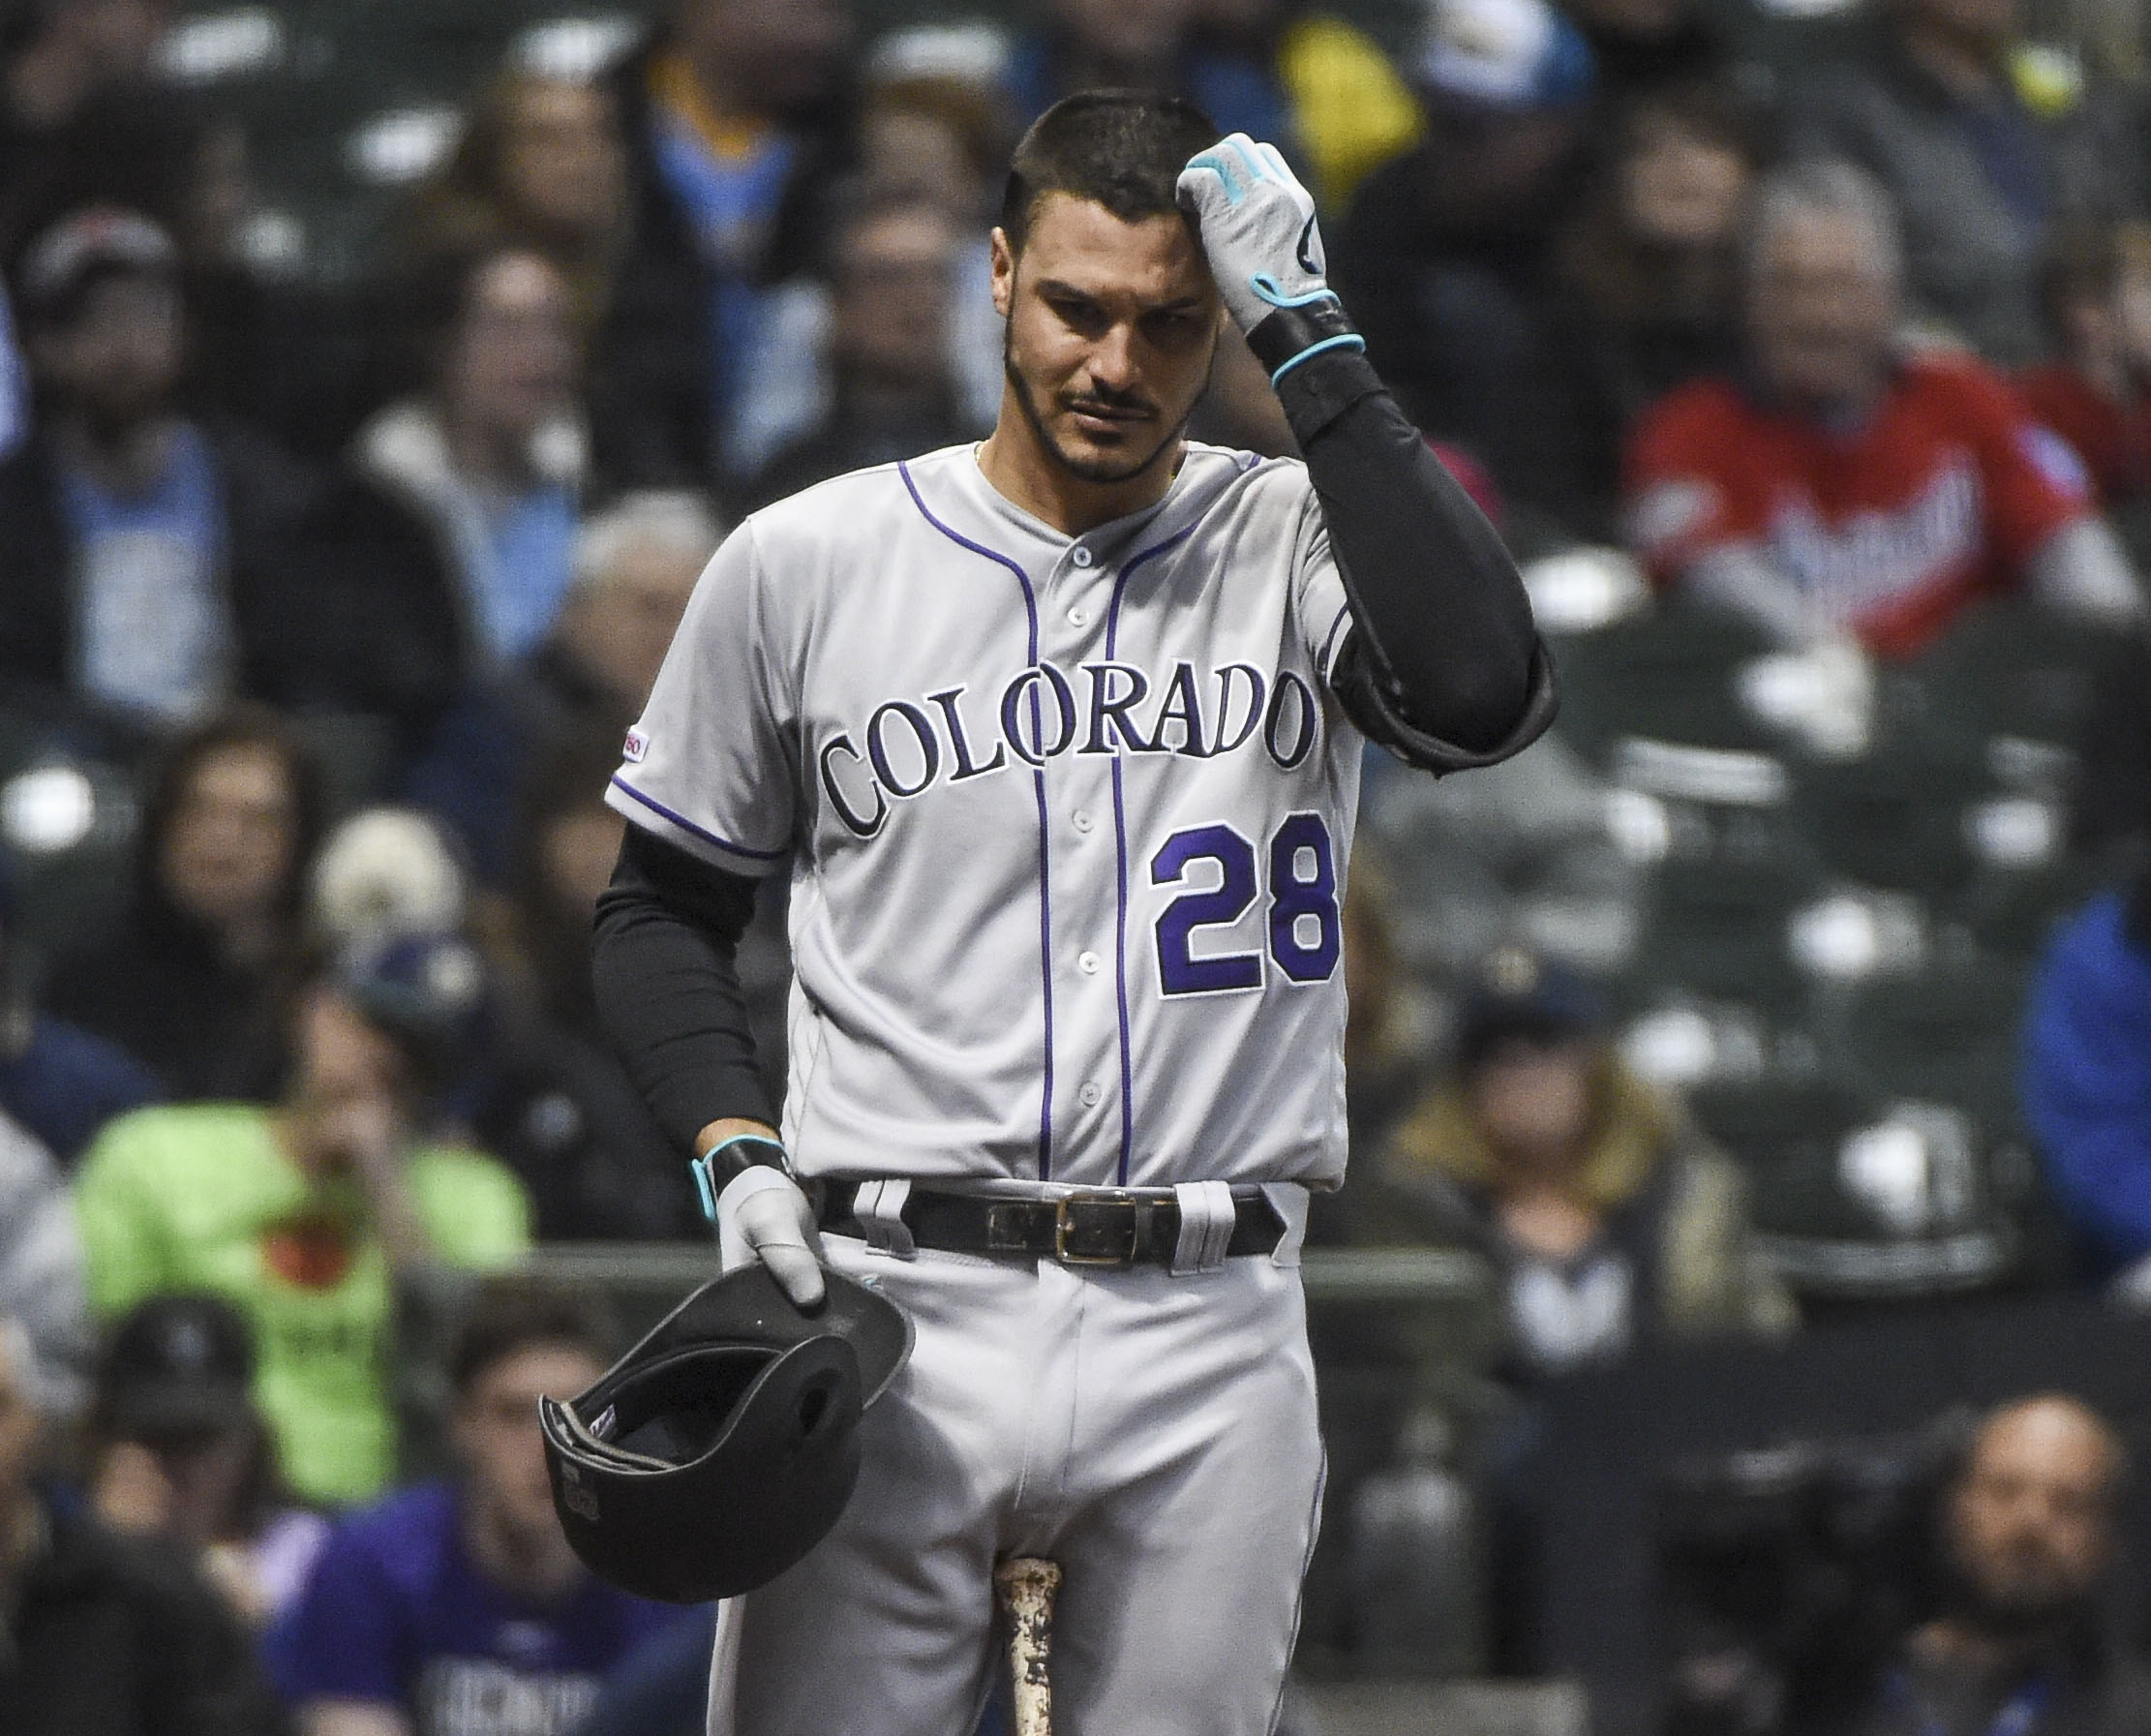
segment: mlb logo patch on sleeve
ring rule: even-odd
[[[625,735],[622,751],[624,760],[633,763],[640,763],[645,759],[649,745],[647,736],[638,729],[631,729]]]

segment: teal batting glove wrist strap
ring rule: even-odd
[[[1248,332],[1249,347],[1275,381],[1283,374],[1316,352],[1337,350],[1364,350],[1364,343],[1334,295],[1293,306],[1277,306]]]
[[[785,1148],[774,1138],[744,1132],[721,1141],[690,1162],[704,1217],[712,1224],[716,1221],[718,1198],[729,1184],[747,1170],[756,1167],[773,1168],[788,1175],[791,1172]]]

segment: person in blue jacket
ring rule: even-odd
[[[2151,870],[2132,886],[2101,895],[2056,931],[2039,967],[2026,1013],[2021,1105],[2056,1199],[2107,1271],[2141,1265],[2151,1278]]]

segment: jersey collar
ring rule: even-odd
[[[931,477],[962,503],[959,510],[989,542],[1021,559],[1055,562],[1073,546],[1085,546],[1100,564],[1112,563],[1139,541],[1153,542],[1174,533],[1203,512],[1222,490],[1247,468],[1244,455],[1191,442],[1178,472],[1161,500],[1140,511],[1097,526],[1076,537],[1069,536],[1003,496],[988,481],[978,464],[978,444],[948,448],[915,462],[910,469],[923,483]]]

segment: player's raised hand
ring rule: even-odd
[[[757,1261],[766,1266],[796,1306],[810,1311],[822,1303],[826,1291],[821,1269],[821,1238],[810,1203],[793,1179],[773,1168],[758,1166],[744,1170],[726,1187],[715,1203],[721,1267],[726,1273]]]
[[[1275,147],[1235,132],[1191,159],[1177,180],[1178,200],[1197,221],[1203,249],[1225,304],[1274,379],[1318,350],[1365,347],[1326,281],[1324,258],[1313,197],[1298,181]]]

